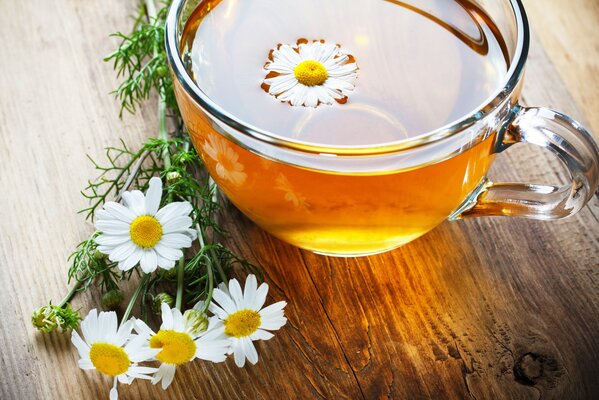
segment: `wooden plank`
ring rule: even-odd
[[[523,0],[533,29],[543,33],[538,37],[541,43],[560,76],[569,89],[571,96],[580,109],[588,123],[589,130],[594,133],[595,138],[599,138],[599,98],[596,93],[599,86],[599,36],[597,28],[599,20],[599,3],[595,0],[557,0],[545,1]]]
[[[121,398],[234,398],[261,399],[282,398],[373,399],[476,398],[521,399],[537,397],[579,399],[598,397],[599,381],[595,363],[599,356],[599,276],[599,201],[593,200],[591,206],[567,221],[547,222],[494,218],[445,223],[426,236],[394,252],[362,259],[333,259],[300,251],[267,235],[230,206],[223,215],[231,235],[227,242],[242,255],[261,265],[272,288],[270,301],[287,299],[289,324],[272,341],[257,345],[261,360],[256,366],[238,369],[231,360],[219,365],[198,362],[181,368],[167,393],[142,381],[120,389]],[[64,294],[65,259],[75,243],[86,237],[93,228],[72,212],[85,204],[78,192],[92,172],[83,153],[100,156],[102,147],[115,143],[121,136],[133,147],[155,131],[156,122],[152,105],[137,116],[118,120],[118,105],[106,94],[117,84],[110,66],[100,61],[116,44],[106,35],[116,29],[127,29],[135,2],[58,0],[0,3],[0,37],[9,43],[0,62],[0,157],[3,167],[0,177],[0,262],[2,272],[0,342],[1,354],[0,399],[106,398],[110,381],[76,368],[77,355],[66,337],[59,334],[39,335],[29,325],[30,310]],[[584,121],[593,108],[578,109],[554,64],[535,35],[523,97],[529,105],[550,105]],[[500,156],[492,176],[498,180],[530,180],[553,183],[563,175],[559,162],[546,153],[530,146],[514,147]],[[94,291],[74,302],[85,311],[100,301]],[[579,16],[597,21],[598,12]],[[548,35],[546,27],[538,36]]]

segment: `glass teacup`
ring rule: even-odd
[[[517,216],[538,219],[556,219],[569,216],[579,211],[593,195],[599,184],[599,150],[591,135],[579,124],[561,113],[544,108],[524,108],[518,104],[530,34],[525,13],[520,0],[492,0],[475,2],[494,20],[506,43],[510,64],[502,84],[484,104],[456,121],[425,134],[379,145],[326,146],[287,138],[251,126],[217,105],[197,86],[187,71],[182,55],[187,44],[181,41],[182,31],[193,7],[203,1],[174,0],[167,20],[166,41],[169,60],[174,76],[175,94],[188,131],[209,172],[224,194],[248,217],[271,234],[291,244],[322,254],[342,256],[368,255],[396,248],[424,234],[442,222],[468,216]],[[563,161],[571,175],[571,183],[565,186],[501,183],[493,183],[485,177],[496,154],[518,142],[527,142],[549,149]],[[416,7],[420,1],[406,1]]]

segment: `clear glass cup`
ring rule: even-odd
[[[246,124],[210,100],[196,85],[185,69],[183,58],[187,44],[181,41],[182,31],[193,8],[202,1],[174,0],[166,23],[166,48],[174,79],[175,94],[187,129],[210,174],[227,197],[247,216],[271,234],[299,247],[323,254],[339,256],[360,256],[386,251],[400,246],[424,234],[446,220],[484,216],[514,216],[546,220],[563,218],[575,214],[591,199],[599,184],[599,150],[590,133],[566,115],[546,108],[522,107],[518,103],[529,45],[530,33],[525,12],[520,0],[483,0],[475,2],[494,20],[506,42],[511,62],[502,84],[484,104],[451,124],[422,135],[382,145],[329,147],[291,139]],[[496,155],[515,143],[531,143],[555,153],[563,162],[571,178],[570,184],[562,186],[491,182],[486,175]],[[424,1],[410,0],[410,5],[417,7]]]

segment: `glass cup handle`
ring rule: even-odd
[[[516,143],[530,143],[548,149],[557,155],[565,165],[571,177],[571,183],[563,186],[553,186],[517,183],[494,183],[487,180],[453,215],[451,219],[485,216],[514,216],[545,220],[559,219],[575,214],[592,198],[599,185],[599,149],[591,134],[577,122],[562,113],[546,108],[524,108],[517,106],[512,119],[506,130],[499,152]]]

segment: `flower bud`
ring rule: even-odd
[[[164,292],[162,292],[155,296],[153,300],[152,307],[153,312],[157,315],[161,313],[161,307],[162,303],[166,303],[169,307],[173,307],[175,303],[175,298],[174,300],[173,296],[168,293]]]
[[[161,278],[171,280],[175,279],[177,275],[177,268],[172,268],[167,270],[161,268],[159,273],[161,277]]]
[[[105,254],[98,250],[96,250],[93,255],[93,258],[97,260],[102,260],[106,258],[106,254]]]
[[[122,291],[118,289],[114,289],[107,292],[102,296],[101,301],[102,306],[106,309],[111,310],[116,310],[121,304],[124,299],[124,296]]]
[[[33,326],[37,329],[44,332],[49,333],[56,329],[59,324],[56,315],[51,306],[43,306],[33,312],[31,321]]]
[[[193,336],[198,336],[203,332],[207,330],[209,323],[207,315],[203,312],[199,310],[193,309],[189,309],[184,312],[183,317],[185,327],[188,332]]]
[[[166,182],[168,185],[172,185],[172,184],[177,182],[181,177],[181,175],[176,171],[171,171],[166,174]]]
[[[168,71],[169,72],[167,67],[163,65],[161,65],[156,68],[156,72],[158,76],[162,78],[168,75]]]

